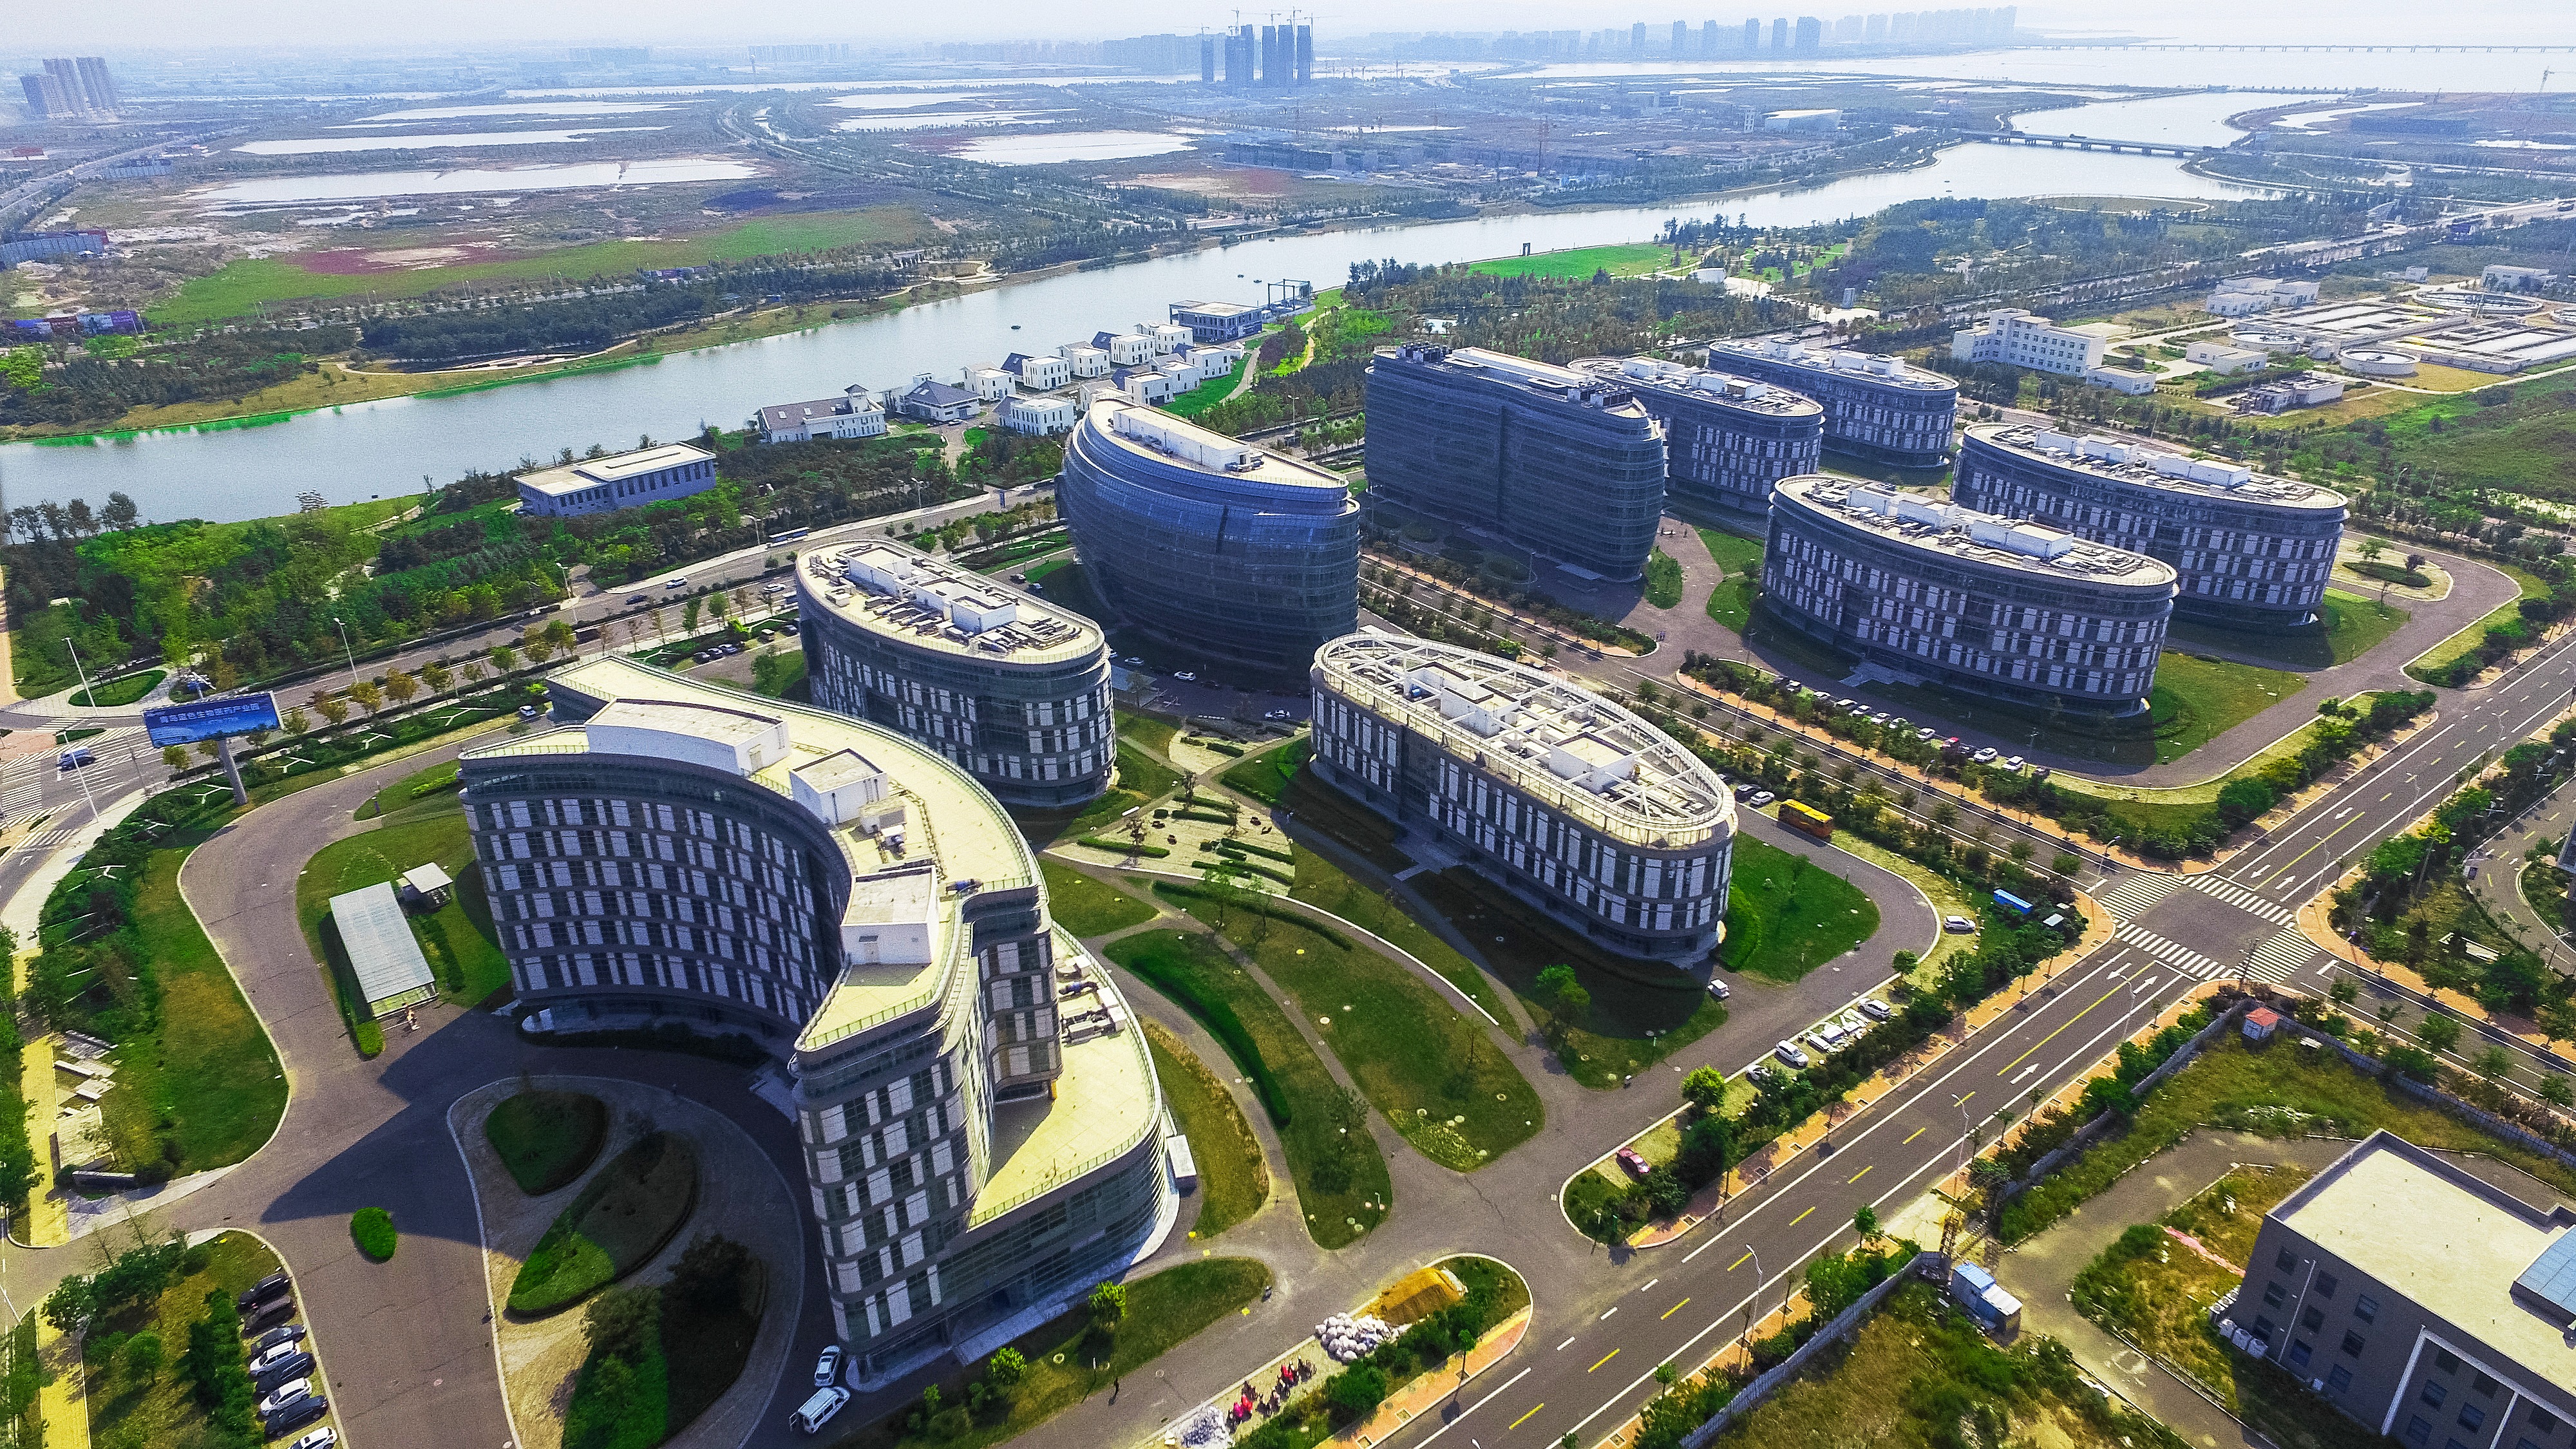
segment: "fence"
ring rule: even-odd
[[[1707,1421],[1683,1438],[1680,1449],[1705,1449],[1735,1418],[1755,1408],[1793,1379],[1829,1346],[1855,1333],[1861,1321],[1874,1313],[1911,1276],[1939,1282],[1944,1261],[1940,1253],[1921,1252],[1839,1314],[1778,1365],[1756,1378]]]
[[[2119,1123],[2118,1114],[2106,1111],[2087,1124],[2065,1143],[2036,1160],[2022,1177],[2006,1185],[2001,1200],[2017,1196],[2107,1136]],[[2249,998],[2236,1003],[2196,1034],[2132,1089],[2141,1099],[2187,1065],[2218,1035],[2234,1027],[2253,1003]]]

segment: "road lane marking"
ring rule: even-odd
[[[1794,1227],[1817,1209],[1812,1205],[1792,1220],[1788,1226]]]
[[[1595,1371],[1616,1356],[1621,1349],[1615,1348],[1588,1369],[1587,1373]]]
[[[1687,1296],[1661,1316],[1661,1320],[1667,1320],[1682,1307],[1692,1300]]]
[[[1641,1293],[1651,1288],[1660,1282],[1660,1277],[1651,1279],[1637,1290]]]
[[[1533,1370],[1524,1368],[1465,1410],[1434,1430],[1423,1439],[1417,1449],[1423,1449],[1466,1418],[1511,1388]]]
[[[2022,1070],[2014,1079],[2014,1084],[2017,1086],[2039,1069],[2039,1063],[2031,1063]]]
[[[1924,1132],[1928,1131],[1928,1127],[1918,1127],[1915,1132],[1903,1141],[1900,1145],[1910,1145],[1912,1141],[1921,1136]]]
[[[1516,1429],[1529,1418],[1544,1408],[1544,1403],[1542,1402],[1508,1425],[1506,1432]]]
[[[1998,1071],[1997,1075],[2001,1076],[2043,1048],[2051,1041],[2071,1027],[2084,1016],[2114,995],[2118,991],[2116,987],[2085,1007],[2031,1048]]]
[[[1957,1099],[1958,1104],[1964,1105],[1966,1101],[1973,1098],[1978,1093],[1973,1089]]]
[[[1749,1249],[1745,1254],[1733,1263],[1729,1265],[1727,1271],[1731,1272],[1753,1256]]]
[[[1575,1337],[1571,1336],[1569,1338],[1558,1345],[1556,1351],[1561,1351],[1564,1347],[1569,1346],[1575,1341]]]
[[[1851,1178],[1846,1183],[1856,1183],[1870,1171],[1874,1169],[1876,1163],[1865,1167]]]

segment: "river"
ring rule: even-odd
[[[472,468],[501,469],[569,447],[627,446],[642,433],[665,439],[692,435],[709,421],[733,428],[763,404],[831,395],[856,382],[883,389],[925,372],[952,380],[964,366],[992,363],[1011,350],[1045,350],[1104,329],[1162,319],[1171,300],[1259,298],[1261,279],[1300,278],[1321,288],[1341,282],[1354,259],[1447,262],[1654,237],[1668,217],[1744,216],[1755,224],[1799,225],[1868,213],[1895,202],[1935,196],[2124,195],[2209,199],[2248,192],[2186,173],[2171,159],[1968,144],[1950,149],[1926,169],[1858,175],[1817,187],[1639,208],[1566,211],[1270,239],[1015,284],[803,332],[680,354],[615,371],[520,383],[438,399],[396,399],[312,413],[261,425],[167,430],[111,441],[0,445],[0,497],[8,506],[128,493],[146,518],[240,519],[292,511],[297,493],[310,488],[335,503],[414,491],[424,477],[443,484]],[[2242,109],[2243,98],[2208,97],[2210,105]]]

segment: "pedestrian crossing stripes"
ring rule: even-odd
[[[2242,886],[2210,876],[2198,876],[2191,879],[2191,885],[2198,891],[2279,926],[2288,926],[2295,913],[2281,905],[2264,899]]]
[[[2201,980],[2212,980],[2226,973],[2226,968],[2209,957],[2131,922],[2116,932],[2116,939],[2138,946],[2165,964]]]
[[[2284,929],[2255,950],[2247,968],[2247,975],[2274,985],[2284,985],[2324,953],[2302,933],[2294,929]]]
[[[2116,918],[2125,921],[2134,920],[2183,885],[2179,878],[2170,874],[2135,874],[2111,890],[2098,894],[2095,900]]]

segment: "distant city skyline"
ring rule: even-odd
[[[348,36],[352,54],[423,48],[446,54],[529,45],[730,47],[803,38],[846,17],[840,8],[805,0],[769,7],[754,29],[673,0],[559,0],[535,7],[492,0],[460,0],[445,7],[369,15],[364,36]],[[2535,41],[2533,7],[2501,0],[2466,0],[2441,11],[2439,35],[2428,33],[2422,8],[2389,0],[2365,0],[2327,12],[2283,3],[2221,4],[2214,0],[2183,0],[2148,12],[2072,3],[2021,4],[2022,26],[2061,33],[2144,34],[2202,42],[2505,43]],[[346,33],[346,9],[320,0],[137,1],[105,11],[56,8],[15,15],[0,69],[35,70],[48,53],[163,55],[192,47],[229,52],[271,45],[311,55],[317,38]],[[1597,0],[1572,5],[1524,0],[1404,0],[1387,7],[1297,14],[1314,23],[1320,51],[1336,38],[1406,30],[1485,31],[1646,26],[1660,38],[1673,22],[1734,28],[1749,19],[1817,17],[1829,39],[1842,16],[1896,6],[1656,6]],[[1106,39],[1150,30],[1215,32],[1230,23],[1233,11],[1158,11],[1147,24],[1133,9],[1096,0],[1075,0],[1014,19],[1016,33],[1040,39]],[[991,38],[989,33],[966,34],[926,12],[885,16],[878,34],[897,44]],[[153,38],[148,51],[130,47],[138,35]]]

